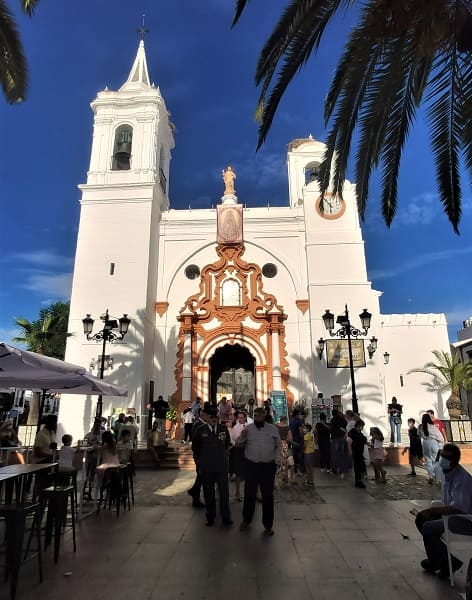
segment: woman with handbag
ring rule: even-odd
[[[428,483],[432,486],[436,480],[435,468],[434,464],[436,460],[439,449],[439,444],[443,442],[443,438],[438,428],[434,424],[429,414],[425,413],[422,417],[422,424],[418,427],[418,432],[422,441],[423,447],[423,452],[425,460],[425,466],[429,476]]]

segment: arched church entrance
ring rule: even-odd
[[[231,345],[225,344],[222,348],[218,348],[210,359],[209,364],[209,397],[211,401],[219,401],[224,396],[231,400],[235,406],[245,405],[249,399],[255,397],[255,359],[248,349],[238,344]]]
[[[180,323],[175,368],[176,390],[173,397],[180,411],[198,395],[205,401],[209,399],[215,400],[220,391],[232,389],[237,396],[254,397],[259,406],[272,390],[286,390],[289,405],[294,400],[288,388],[289,376],[284,325],[287,315],[275,296],[264,290],[260,265],[246,262],[242,256],[245,250],[244,244],[218,244],[215,249],[218,259],[202,268],[198,292],[187,298],[176,319]]]

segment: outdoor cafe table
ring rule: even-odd
[[[42,464],[24,464],[7,466],[0,468],[0,498],[2,498],[2,485],[5,481],[7,490],[6,497],[7,501],[11,501],[13,494],[13,488],[15,488],[16,494],[16,503],[23,504],[25,500],[27,488],[26,484],[29,478],[38,473],[47,471],[48,470],[53,470],[57,467],[57,463],[46,463]]]

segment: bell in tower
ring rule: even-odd
[[[132,141],[132,127],[128,125],[122,125],[116,130],[114,149],[112,170],[129,170],[130,168]]]

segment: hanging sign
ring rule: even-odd
[[[326,341],[327,368],[350,368],[348,341],[345,339],[330,339]],[[365,367],[366,363],[364,347],[364,340],[351,340],[353,364],[354,367]]]

